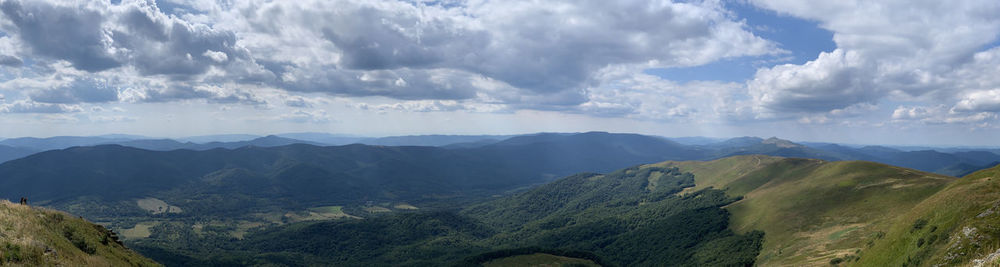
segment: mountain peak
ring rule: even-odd
[[[261,137],[253,139],[246,142],[250,145],[257,146],[271,147],[276,146],[280,146],[294,144],[299,144],[322,145],[313,142],[305,141],[294,139],[282,137],[274,135],[269,135],[267,136]]]
[[[763,144],[772,144],[782,148],[788,148],[803,147],[802,145],[798,144],[795,143],[788,140],[780,139],[776,137],[771,137],[767,139],[760,142]]]

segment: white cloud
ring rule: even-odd
[[[320,109],[318,110],[296,110],[289,114],[285,114],[278,117],[278,120],[293,122],[298,123],[328,123],[332,121],[332,119],[325,110]]]
[[[977,91],[969,93],[955,105],[955,110],[960,111],[973,112],[977,111],[1000,112],[1000,89]]]
[[[0,78],[0,88],[17,88],[19,99],[58,104],[119,102],[134,103],[164,102],[203,99],[210,103],[229,104],[236,103],[268,108],[268,101],[259,95],[260,90],[325,93],[345,97],[382,96],[400,100],[391,106],[378,106],[380,110],[506,112],[521,109],[553,110],[606,115],[618,105],[620,114],[645,118],[689,117],[711,109],[681,102],[676,96],[669,107],[658,107],[659,103],[641,103],[651,89],[635,87],[643,92],[624,92],[616,97],[600,90],[608,81],[600,75],[609,67],[640,73],[644,68],[696,66],[727,58],[782,54],[777,45],[752,34],[744,23],[714,1],[682,3],[667,1],[608,2],[604,1],[461,1],[446,5],[434,2],[387,1],[173,1],[172,10],[162,10],[150,1],[84,2],[1,0],[0,47],[12,57],[36,62],[9,79]],[[291,107],[310,108],[313,104],[296,99],[276,100]],[[630,104],[614,103],[626,95]],[[649,82],[656,79],[638,74]]]
[[[467,101],[445,100],[414,100],[410,101],[406,101],[384,104],[355,103],[350,106],[363,110],[371,110],[383,113],[390,111],[417,112],[441,112],[456,111],[479,112],[501,112],[510,110],[507,105],[497,104],[486,104]]]
[[[118,115],[112,116],[100,115],[95,116],[88,116],[89,121],[99,123],[112,123],[129,122],[133,122],[138,120],[137,118],[130,116],[124,116]]]
[[[986,68],[973,67],[984,61],[994,61],[991,54],[983,54],[982,48],[1000,36],[1000,3],[996,1],[954,1],[950,2],[930,1],[840,1],[812,2],[777,0],[751,0],[754,5],[794,16],[818,21],[820,26],[833,32],[837,49],[831,53],[821,53],[816,60],[800,65],[782,65],[759,70],[754,80],[748,83],[750,92],[754,97],[759,113],[788,112],[821,113],[860,103],[876,103],[880,101],[919,101],[934,105],[947,104],[963,91],[990,89],[1000,86],[996,80],[996,66],[986,64]]]
[[[0,104],[0,113],[71,113],[82,112],[84,109],[77,105],[56,104],[42,103],[26,100],[19,100],[11,103]]]
[[[585,91],[588,101],[578,106],[576,111],[592,115],[614,117],[627,117],[645,120],[668,121],[715,122],[740,119],[742,109],[746,104],[746,99],[739,99],[745,90],[741,84],[706,81],[689,82],[681,84],[626,68],[607,68],[594,78],[599,81]]]
[[[801,65],[786,64],[758,70],[754,79],[748,82],[748,89],[755,102],[758,112],[766,114],[774,112],[823,112],[845,108],[854,104],[875,102],[882,93],[873,85],[870,68],[861,54],[854,52],[838,49],[829,53],[821,53],[817,59]]]
[[[576,105],[585,99],[578,94],[599,70],[609,65],[640,65],[650,67],[690,66],[708,63],[722,58],[780,53],[775,44],[753,35],[714,3],[628,2],[537,2],[481,1],[459,2],[450,6],[392,1],[280,1],[276,2],[235,2],[231,12],[223,13],[215,25],[241,34],[240,44],[253,51],[256,58],[281,78],[278,87],[300,91],[317,91],[349,95],[380,95],[403,99],[467,99],[475,96],[475,82],[483,76],[546,99],[546,105]],[[449,87],[467,90],[444,89]]]
[[[307,99],[300,96],[291,96],[287,98],[286,98],[284,102],[285,105],[291,107],[305,108],[309,108],[313,106],[311,102],[312,101],[307,100]]]
[[[925,107],[912,107],[900,106],[895,109],[892,114],[892,119],[899,120],[919,120],[942,115],[946,112],[945,106]]]
[[[206,50],[202,55],[207,57],[218,63],[222,63],[228,60],[228,56],[223,52],[208,50]]]
[[[987,123],[1000,111],[1000,48],[985,47],[1000,38],[1000,3],[994,1],[916,2],[899,0],[810,2],[777,0],[750,0],[752,4],[788,15],[808,19],[833,32],[837,48],[803,64],[772,65],[787,59],[780,45],[751,34],[750,27],[718,1],[401,1],[391,0],[369,1],[171,0],[171,10],[155,7],[156,1],[114,1],[0,0],[0,89],[6,98],[4,112],[75,112],[76,104],[101,105],[117,102],[139,111],[141,105],[178,104],[212,106],[209,110],[262,112],[268,121],[321,122],[337,111],[316,95],[341,99],[373,113],[425,112],[418,116],[452,113],[506,113],[535,110],[596,119],[625,118],[637,123],[746,124],[785,120],[790,124],[876,123],[890,119],[897,123]],[[747,56],[759,69],[752,80],[744,83],[697,81],[680,83],[644,73],[644,69],[689,67]],[[247,114],[229,114],[233,118],[255,117]]]
[[[990,112],[961,112],[951,109],[944,105],[938,105],[934,106],[915,106],[911,107],[903,106],[897,107],[892,114],[892,119],[896,122],[914,121],[929,124],[979,124],[994,121],[998,119],[998,114]]]

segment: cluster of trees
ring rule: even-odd
[[[485,263],[493,260],[522,255],[529,255],[537,253],[541,253],[559,256],[589,260],[601,266],[617,266],[607,261],[602,257],[593,253],[585,251],[560,249],[545,248],[536,246],[526,247],[508,249],[503,249],[491,251],[466,258],[463,263],[457,264],[459,266],[479,266]]]

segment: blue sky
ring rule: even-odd
[[[732,12],[739,19],[745,20],[748,30],[761,37],[775,42],[789,53],[776,57],[745,57],[726,59],[698,66],[681,68],[651,68],[644,71],[646,73],[658,76],[665,79],[681,82],[696,80],[716,80],[730,82],[744,82],[748,79],[752,79],[758,68],[788,63],[793,64],[803,64],[814,59],[820,52],[831,52],[837,47],[833,40],[833,33],[818,26],[817,22],[780,14],[776,11],[759,8],[744,2],[730,1],[723,3],[725,8]]]
[[[901,0],[813,2],[777,0],[691,1],[318,1],[219,1],[213,0],[123,1],[0,0],[0,137],[74,135],[119,133],[169,137],[230,133],[324,132],[363,135],[440,134],[496,134],[589,131],[633,132],[666,136],[776,136],[796,140],[869,144],[996,145],[1000,107],[1000,15],[1000,4],[995,1],[914,2]]]

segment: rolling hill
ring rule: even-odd
[[[306,145],[294,145],[278,147],[244,147],[239,149],[152,151],[114,145],[80,147],[44,152],[0,165],[0,195],[9,197],[27,196],[39,202],[56,204],[84,197],[95,197],[109,201],[139,198],[153,195],[172,201],[192,203],[199,196],[214,196],[233,199],[238,196],[249,198],[287,201],[308,205],[312,202],[354,203],[367,199],[418,199],[431,194],[450,195],[473,190],[501,190],[542,181],[541,174],[505,169],[475,155],[461,154],[443,149],[428,147],[379,147],[359,145],[336,147],[321,147]]]
[[[36,151],[43,151],[57,149],[61,149],[76,146],[87,146],[135,140],[136,137],[124,136],[110,135],[108,136],[58,136],[45,138],[25,137],[4,139],[0,141],[0,145],[30,149]]]
[[[602,133],[585,133],[555,138],[548,136],[531,136],[475,148],[448,149],[434,147],[398,147],[355,145],[324,147],[302,144],[269,147],[262,144],[282,144],[289,139],[273,137],[269,143],[256,139],[249,142],[254,145],[230,149],[152,151],[117,145],[72,148],[48,151],[0,164],[0,195],[9,198],[28,196],[36,201],[95,219],[111,215],[111,210],[94,208],[88,205],[108,205],[133,199],[155,197],[170,203],[181,203],[193,210],[208,212],[231,212],[256,205],[291,207],[358,204],[368,201],[418,202],[470,197],[483,197],[513,189],[547,182],[559,177],[582,171],[605,172],[637,164],[687,158],[689,153],[699,153],[665,140],[646,136]],[[80,206],[81,198],[90,204]],[[237,204],[242,201],[258,204]]]
[[[0,145],[0,163],[15,159],[24,157],[38,152],[38,151],[32,149]]]
[[[823,143],[811,143],[804,145],[776,138],[763,139],[755,137],[738,137],[719,142],[694,146],[710,151],[710,156],[706,158],[690,158],[685,160],[715,159],[741,155],[764,155],[786,157],[811,158],[832,161],[845,161],[856,160],[871,161],[958,177],[985,168],[992,167],[992,163],[1000,161],[1000,155],[986,150],[966,150],[947,152],[930,149],[906,151],[880,146],[853,147],[835,144]]]
[[[994,266],[1000,263],[1000,231],[997,227],[1000,223],[1000,166],[995,166],[966,176],[946,186],[943,190],[921,201],[897,218],[885,231],[884,237],[873,243],[868,256],[861,257],[859,265],[897,265],[912,266],[957,265]]]
[[[558,177],[580,172],[609,172],[632,165],[670,160],[681,160],[702,159],[709,156],[705,150],[685,146],[663,138],[634,134],[618,134],[602,132],[588,132],[577,134],[564,134],[546,133],[513,137],[494,144],[468,149],[452,149],[456,151],[469,152],[506,159],[511,167],[519,168],[540,164],[559,171],[551,173]]]
[[[923,206],[935,203],[937,209],[947,210],[938,200],[966,181],[956,178],[867,161],[839,161],[748,155],[708,161],[670,161],[627,168],[606,174],[584,173],[573,175],[523,192],[468,206],[456,215],[446,213],[428,216],[424,222],[406,213],[377,218],[389,228],[364,230],[389,233],[406,230],[391,225],[417,225],[453,222],[452,226],[440,226],[438,234],[387,245],[372,255],[352,253],[349,263],[399,264],[405,259],[423,263],[456,261],[471,254],[527,248],[525,255],[551,250],[587,254],[612,264],[628,266],[670,265],[675,266],[735,265],[789,266],[844,264],[880,265],[900,265],[922,253],[915,240],[922,238],[924,248],[946,243],[930,239],[947,240],[941,233],[958,230],[950,236],[967,236],[961,231],[978,233],[978,248],[964,243],[956,247],[977,249],[977,253],[988,253],[1000,247],[983,248],[993,239],[989,220],[970,226],[955,226],[930,219],[912,232],[920,218],[935,218],[921,213]],[[285,246],[305,258],[331,264],[346,263],[332,258],[330,252],[343,249],[320,241],[328,239],[347,240],[366,224],[366,219],[280,226],[250,236],[239,247],[262,253],[280,253]],[[972,218],[996,209],[995,196],[985,195],[965,216]],[[967,263],[975,257],[963,256],[952,263]],[[477,235],[460,229],[485,229]],[[289,240],[314,240],[298,245]],[[960,255],[934,251],[931,255]],[[891,244],[903,244],[904,248],[893,248]]]
[[[11,203],[5,200],[0,200],[0,250],[0,265],[25,266],[160,266],[156,263],[123,246],[117,239],[116,235],[102,226],[91,223],[62,212],[49,210]]]
[[[133,242],[140,251],[171,265],[265,264],[290,265],[369,265],[388,266],[409,265],[432,266],[481,263],[530,260],[516,255],[549,254],[538,256],[547,262],[557,256],[562,260],[584,263],[588,261],[627,266],[669,266],[744,265],[752,264],[760,248],[761,232],[737,234],[728,229],[730,213],[720,208],[738,199],[727,196],[722,190],[708,189],[681,196],[676,194],[693,185],[694,177],[675,168],[632,167],[606,174],[586,173],[575,175],[520,193],[471,206],[457,213],[450,211],[412,211],[365,218],[292,223],[250,233],[241,240],[231,240],[223,245],[211,245],[215,242],[192,242],[191,237],[198,235],[188,227],[154,229],[154,236],[163,235],[162,239],[144,239]]]
[[[760,265],[824,265],[830,262],[852,261],[859,258],[865,260],[871,242],[876,242],[895,224],[897,219],[956,180],[950,177],[871,162],[859,161],[826,161],[811,159],[783,158],[755,155],[734,157],[705,162],[668,162],[651,165],[649,167],[674,167],[694,173],[696,189],[712,187],[723,189],[728,195],[743,196],[742,200],[726,207],[733,214],[730,228],[738,233],[756,230],[765,232],[765,242],[757,260]]]

